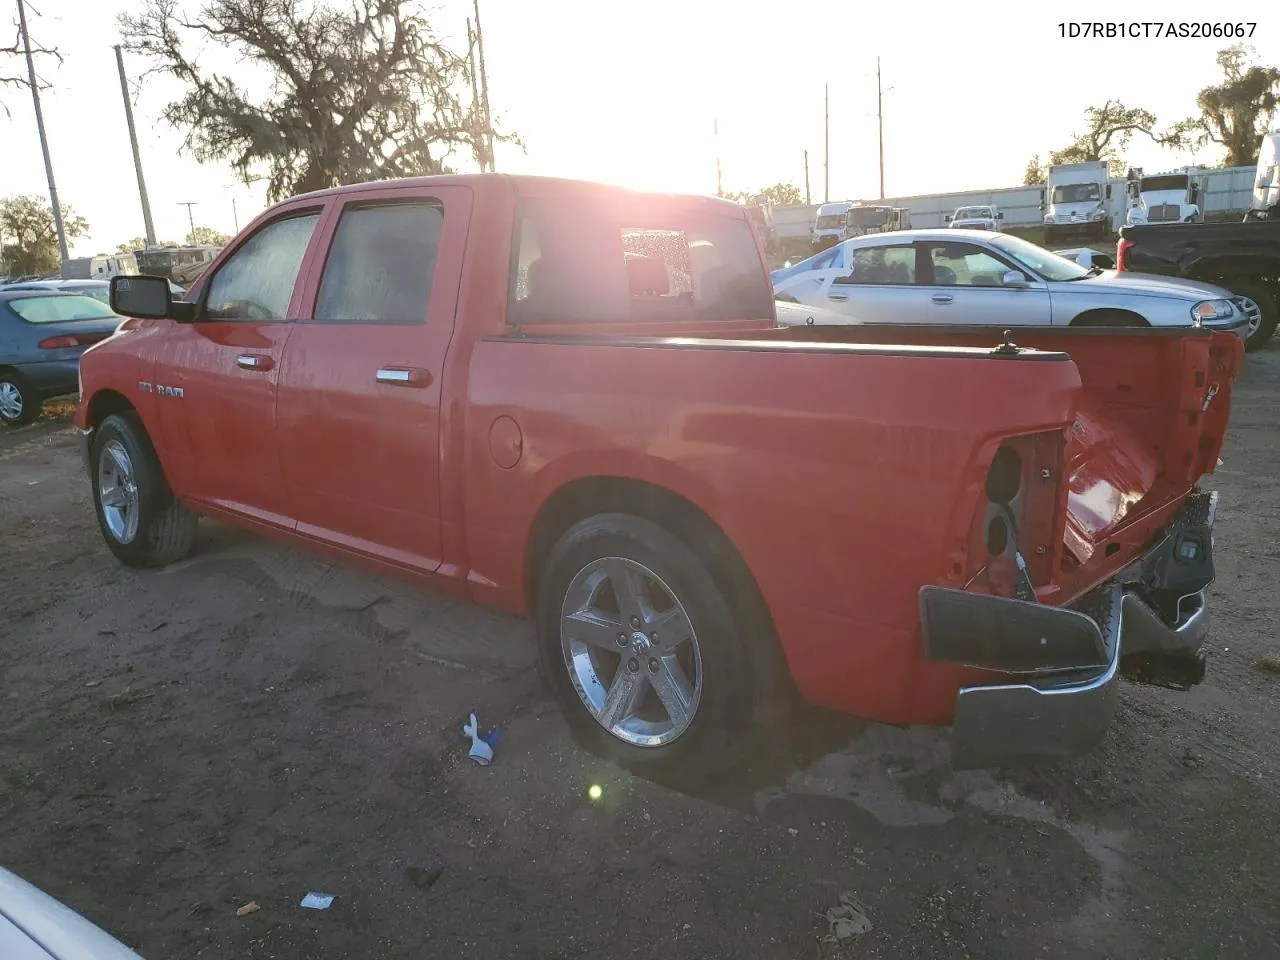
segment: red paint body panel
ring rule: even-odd
[[[742,218],[741,207],[711,199],[660,197],[565,181],[490,176],[432,178],[366,185],[308,195],[262,215],[242,236],[292,208],[324,208],[285,323],[274,325],[143,322],[84,353],[78,425],[90,426],[93,397],[107,388],[134,398],[176,492],[193,506],[434,583],[511,612],[525,612],[530,538],[540,510],[566,484],[586,478],[623,477],[668,489],[703,510],[739,549],[768,606],[797,686],[813,703],[892,722],[941,723],[950,720],[957,689],[976,675],[923,659],[917,595],[922,584],[963,585],[981,566],[985,474],[1000,444],[1010,439],[1054,467],[1034,496],[1033,535],[1054,543],[1034,565],[1041,601],[1066,603],[1131,561],[1217,459],[1240,355],[1235,336],[1018,330],[1018,344],[1069,353],[1071,358],[993,357],[994,332],[913,328],[779,328],[765,321],[510,329],[505,325],[518,197],[595,197],[644,222],[661,207]],[[319,323],[309,318],[342,204],[428,196],[445,204],[445,225],[426,323],[390,327]],[[184,385],[183,398],[141,396],[127,387],[146,363],[156,364],[155,380]],[[234,355],[243,349],[268,353],[277,361],[268,373],[235,370]],[[373,377],[386,364],[416,371],[420,387],[387,387]],[[202,288],[236,246],[232,244],[208,270]]]

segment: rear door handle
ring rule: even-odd
[[[848,296],[841,294],[828,294],[828,300],[843,302],[848,300]]]
[[[385,367],[377,370],[375,378],[378,383],[390,385],[413,387],[424,387],[430,385],[432,381],[432,375],[427,371],[415,368],[395,367]]]
[[[939,294],[931,297],[933,303],[940,304],[947,304],[952,303],[954,298],[951,295]]]
[[[238,366],[245,369],[263,372],[268,371],[274,366],[274,362],[270,356],[258,355],[239,355],[236,360]]]

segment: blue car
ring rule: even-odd
[[[49,398],[78,392],[78,359],[87,347],[112,335],[124,319],[112,312],[108,306],[91,296],[47,291],[0,290],[0,424],[13,427],[29,423],[38,416],[44,402]]]

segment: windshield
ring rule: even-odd
[[[35,324],[68,322],[73,321],[115,318],[114,314],[99,301],[91,297],[75,294],[14,299],[9,301],[9,306],[24,321]]]
[[[1162,191],[1182,191],[1186,189],[1188,182],[1187,175],[1170,175],[1144,178],[1140,181],[1139,192]]]
[[[1052,202],[1056,204],[1063,203],[1077,203],[1101,200],[1101,191],[1098,183],[1080,183],[1078,184],[1067,184],[1056,186],[1052,193]]]
[[[846,223],[846,214],[841,213],[839,214],[831,214],[818,217],[816,225],[818,229],[830,229],[843,227]]]
[[[990,208],[984,207],[966,207],[958,210],[955,216],[956,220],[971,219],[991,219],[991,212]]]
[[[1062,281],[1077,280],[1089,275],[1089,271],[1078,264],[1061,256],[1020,238],[1005,234],[1001,234],[991,238],[992,245],[1048,281]]]
[[[870,226],[881,225],[887,222],[890,212],[889,208],[860,208],[850,211],[849,218],[853,224],[859,226]]]
[[[88,296],[105,304],[109,305],[109,284],[94,283],[81,285],[75,284],[68,284],[62,289],[68,292]]]

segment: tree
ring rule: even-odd
[[[15,38],[12,44],[0,47],[0,62],[3,66],[0,70],[0,87],[10,86],[26,88],[30,86],[26,68],[20,25],[14,22]],[[28,9],[28,36],[33,58],[51,56],[61,64],[63,59],[57,48],[45,47],[30,35],[30,15],[35,12]],[[41,89],[47,89],[49,85],[37,77],[37,83]]]
[[[1253,166],[1257,162],[1260,143],[1270,116],[1277,106],[1277,92],[1280,87],[1280,68],[1259,66],[1251,62],[1255,55],[1253,48],[1240,44],[1218,51],[1216,60],[1225,75],[1222,84],[1203,88],[1196,97],[1200,115],[1188,119],[1178,126],[1198,147],[1213,142],[1225,148],[1225,166]]]
[[[136,237],[125,243],[118,244],[116,248],[116,253],[121,254],[133,253],[138,250],[145,249],[147,245],[146,239],[142,237]]]
[[[1142,133],[1158,143],[1172,147],[1186,145],[1185,132],[1180,124],[1163,133],[1156,131],[1157,119],[1151,112],[1144,109],[1127,107],[1119,101],[1108,100],[1100,107],[1089,107],[1084,112],[1087,127],[1084,133],[1076,135],[1068,146],[1050,153],[1048,161],[1049,165],[1106,160],[1112,175],[1123,176],[1127,168],[1124,153],[1134,133]]]
[[[482,164],[487,158],[487,123],[482,105],[471,100],[467,60],[440,43],[411,0],[355,0],[333,7],[325,0],[207,0],[192,18],[180,11],[180,0],[141,0],[139,13],[119,16],[125,46],[151,59],[151,70],[171,74],[187,88],[184,96],[165,107],[165,120],[186,132],[186,146],[199,161],[228,159],[240,178],[247,179],[254,164],[266,165],[269,200],[346,183],[447,172],[459,151]],[[245,61],[265,72],[267,95],[256,96],[230,76],[206,70],[186,43],[192,38],[206,39],[236,57],[238,77]],[[515,135],[493,132],[493,139],[519,144]]]
[[[1044,185],[1047,181],[1047,171],[1040,161],[1039,154],[1033,156],[1028,160],[1023,177],[1023,185],[1029,186]]]
[[[6,271],[12,276],[58,273],[61,267],[60,255],[52,209],[46,200],[37,195],[19,195],[0,200],[0,236],[8,241],[0,252]],[[88,222],[73,212],[70,207],[62,205],[64,231],[68,240],[88,234]]]
[[[747,191],[735,192],[722,191],[719,195],[723,198],[746,204],[753,203],[781,205],[792,205],[802,203],[801,191],[794,184],[779,182],[754,192]]]
[[[213,228],[199,226],[186,236],[185,243],[193,245],[205,245],[224,246],[231,240],[231,236]]]

